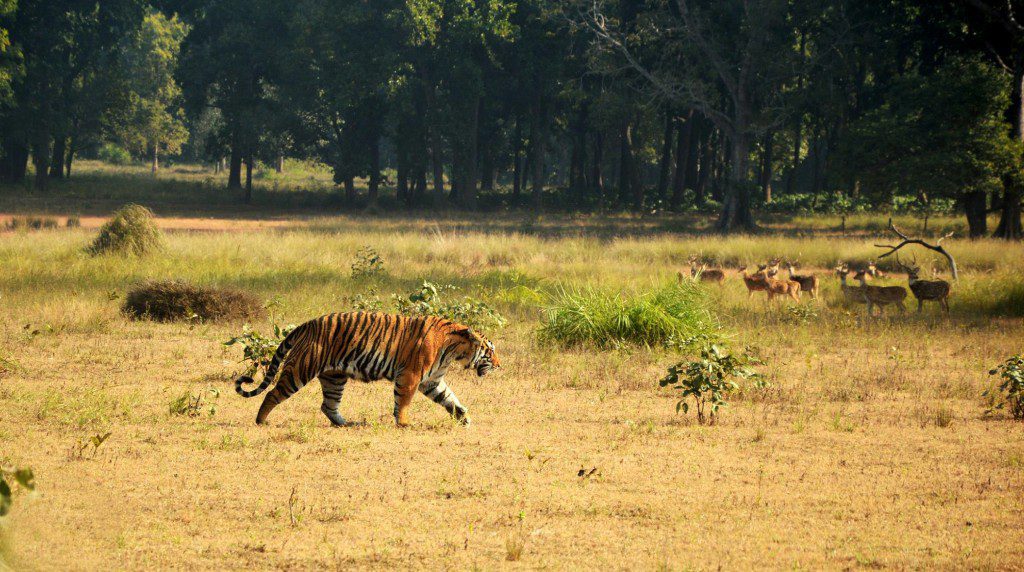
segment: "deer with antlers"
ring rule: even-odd
[[[922,313],[924,301],[937,301],[948,316],[949,312],[948,298],[951,292],[951,284],[944,280],[923,280],[919,279],[920,268],[916,265],[916,256],[909,266],[902,264],[897,253],[896,257],[897,265],[907,274],[909,287],[918,302],[918,313]]]
[[[819,288],[819,280],[817,276],[812,274],[796,274],[794,264],[787,260],[785,264],[789,277],[789,281],[794,281],[799,283],[801,292],[808,292],[813,299],[817,300]]]
[[[747,266],[741,266],[739,270],[746,286],[748,289],[748,298],[756,291],[762,291],[766,292],[769,303],[779,296],[789,296],[798,302],[800,298],[800,285],[798,282],[785,280],[778,280],[769,275],[771,264],[767,265],[759,265],[757,272],[752,275],[748,275],[746,271]]]

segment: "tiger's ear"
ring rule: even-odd
[[[468,327],[460,329],[454,331],[453,334],[463,337],[467,339],[471,339],[474,337],[474,333],[472,329]]]

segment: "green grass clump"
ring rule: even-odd
[[[96,255],[110,253],[122,253],[140,255],[163,249],[163,238],[154,221],[155,215],[151,210],[141,205],[129,204],[116,211],[111,219],[100,228],[99,234],[91,245],[87,249],[90,254]]]
[[[989,277],[979,277],[972,280],[963,279],[955,285],[949,301],[955,311],[973,316],[1024,317],[1024,282],[1012,274],[1003,274]]]
[[[702,287],[689,281],[650,291],[627,295],[590,288],[563,290],[555,294],[553,302],[547,309],[539,334],[541,342],[554,342],[564,347],[591,345],[603,348],[626,344],[649,346],[664,345],[672,338],[688,337],[717,331],[717,325],[710,311],[706,294]]]
[[[196,286],[187,282],[175,280],[146,282],[129,291],[122,307],[122,313],[136,319],[147,319],[164,322],[179,320],[201,320],[205,321],[228,320],[255,320],[263,317],[266,309],[254,295],[239,290]]]
[[[7,229],[16,231],[54,229],[58,227],[57,220],[51,217],[24,216],[20,217],[14,217],[6,223]]]

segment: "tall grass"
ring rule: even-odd
[[[702,287],[691,281],[633,294],[615,293],[592,287],[559,290],[555,295],[553,302],[546,310],[539,334],[540,340],[554,342],[564,347],[591,345],[603,348],[624,344],[635,344],[645,346],[664,345],[671,337],[684,337],[717,331],[717,324],[710,311],[706,294]]]

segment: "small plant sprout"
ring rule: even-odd
[[[35,490],[35,482],[34,475],[31,469],[25,468],[0,467],[0,518],[8,514],[13,503],[14,491],[11,484],[18,486],[24,490],[31,491]]]
[[[995,368],[989,371],[989,375],[998,375],[1001,381],[999,386],[997,396],[995,390],[988,390],[983,394],[996,402],[985,413],[991,413],[997,409],[1007,408],[1015,420],[1024,420],[1024,354],[1013,356]]]
[[[720,408],[727,405],[726,396],[739,388],[738,380],[750,380],[758,387],[764,387],[766,383],[761,375],[749,367],[763,363],[746,350],[739,354],[729,352],[719,344],[707,343],[700,348],[698,359],[688,362],[682,361],[669,367],[668,373],[659,383],[661,387],[669,386],[681,392],[681,398],[676,405],[676,412],[688,413],[690,406],[689,400],[692,399],[696,407],[698,423],[712,425],[716,422],[717,413]]]
[[[424,280],[418,291],[413,292],[406,296],[394,296],[395,309],[400,313],[416,315],[444,317],[472,327],[485,328],[503,328],[507,322],[503,316],[489,306],[485,302],[467,297],[460,301],[448,301],[442,294],[447,291],[455,291],[456,287],[449,285],[438,285]]]
[[[175,415],[186,416],[195,418],[205,413],[212,417],[216,414],[216,405],[214,401],[219,397],[219,390],[211,388],[204,393],[193,394],[192,392],[187,391],[172,401],[169,406],[169,415]]]
[[[352,277],[354,279],[372,278],[383,274],[384,270],[384,261],[380,254],[373,248],[368,245],[358,250],[351,265]]]

